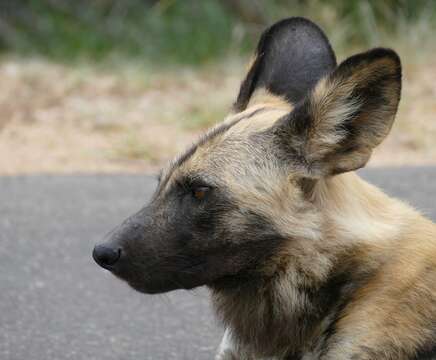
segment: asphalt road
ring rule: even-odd
[[[153,178],[142,176],[32,176],[28,177],[0,177],[0,360],[48,360],[52,359],[105,360],[123,359],[160,360],[211,360],[221,334],[208,305],[207,292],[204,288],[193,292],[178,291],[162,296],[147,296],[138,294],[97,266],[91,258],[91,248],[113,227],[147,201],[155,184]],[[387,192],[405,199],[436,220],[436,168],[404,168],[366,171],[361,174],[384,188]]]

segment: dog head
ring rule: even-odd
[[[290,18],[275,24],[262,34],[254,59],[242,84],[232,112],[224,121],[204,135],[198,142],[163,169],[156,191],[150,203],[119,226],[107,243],[96,246],[93,255],[98,263],[129,283],[133,288],[146,293],[158,293],[180,288],[190,289],[202,285],[230,286],[242,280],[257,276],[269,258],[285,244],[297,238],[316,236],[320,223],[307,195],[307,188],[319,179],[354,170],[365,165],[374,149],[390,131],[398,105],[401,87],[401,64],[395,51],[380,48],[352,56],[337,66],[335,56],[325,35],[314,23],[301,18]]]

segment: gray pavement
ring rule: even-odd
[[[147,201],[155,185],[153,178],[143,176],[52,176],[0,177],[0,360],[96,359],[193,360],[212,359],[221,334],[208,305],[207,290],[201,289],[192,292],[178,291],[165,295],[146,296],[135,292],[93,263],[90,249],[113,227]],[[436,220],[436,168],[368,169],[361,174],[393,195],[399,196],[420,209],[430,217]]]

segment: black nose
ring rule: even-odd
[[[116,263],[119,259],[121,255],[121,249],[119,248],[112,248],[107,245],[104,245],[100,244],[102,245],[97,245],[94,247],[93,254],[92,254],[94,259],[97,263],[98,264],[104,268],[109,268]]]

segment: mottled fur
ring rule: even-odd
[[[213,289],[213,300],[218,313],[233,336],[236,359],[245,359],[240,353],[248,352],[247,359],[275,356],[279,359],[414,359],[421,348],[432,349],[435,342],[436,306],[436,226],[407,206],[385,195],[353,174],[343,174],[317,183],[311,195],[315,213],[319,216],[319,238],[312,238],[313,228],[309,227],[309,237],[295,237],[265,265],[264,282],[242,284],[236,289]]]

